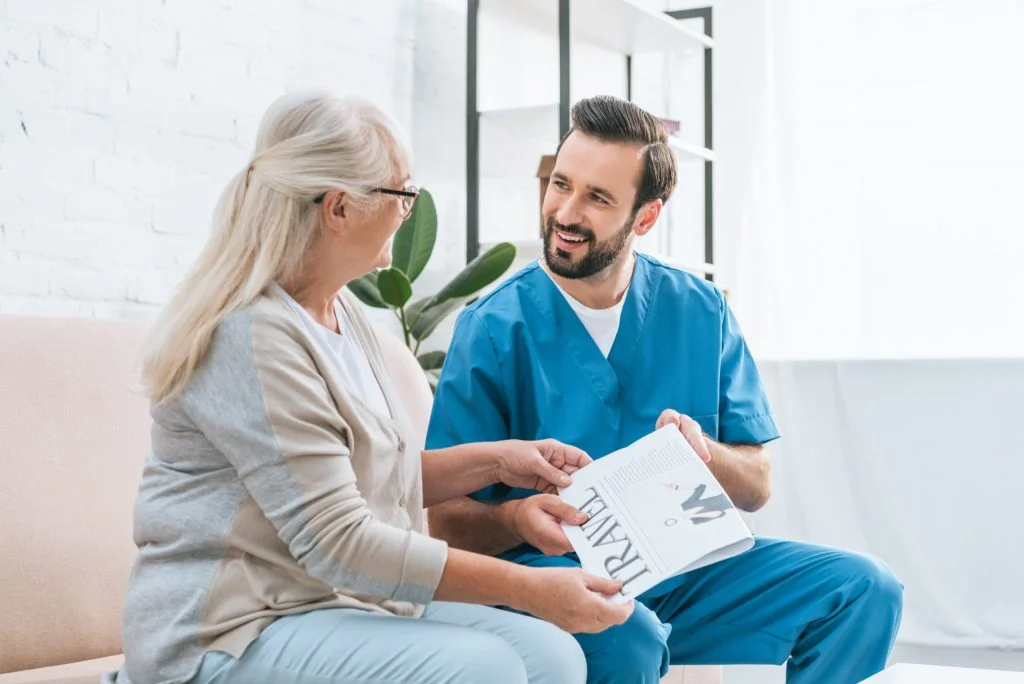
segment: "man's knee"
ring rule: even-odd
[[[871,556],[857,553],[844,553],[837,561],[836,571],[844,578],[848,585],[859,589],[854,596],[861,603],[870,616],[880,621],[891,621],[897,626],[902,613],[903,599],[903,585],[884,562]]]
[[[902,615],[904,586],[887,565],[876,559],[869,558],[870,566],[867,572],[870,589],[868,593],[873,609],[895,620],[897,626]]]
[[[670,628],[662,623],[653,612],[638,602],[634,611],[627,622],[594,635],[585,635],[578,637],[586,655],[588,673],[587,684],[609,684],[617,682],[635,682],[639,684],[656,684],[667,671],[669,663],[669,653],[666,641]]]

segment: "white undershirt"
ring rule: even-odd
[[[385,416],[390,415],[390,411],[379,383],[371,367],[366,353],[355,332],[354,327],[339,303],[335,300],[335,311],[341,333],[336,333],[326,328],[321,327],[329,342],[336,352],[343,370],[350,379],[354,380],[353,384],[363,401],[376,411]]]
[[[618,303],[609,308],[601,309],[593,309],[582,304],[563,289],[555,280],[551,278],[556,287],[565,298],[584,326],[604,356],[608,357],[618,331],[623,307],[628,295],[628,288]],[[541,266],[541,268],[550,278],[551,274]]]
[[[367,355],[357,336],[352,323],[340,303],[335,299],[334,307],[340,334],[333,331],[318,323],[310,313],[281,289],[286,301],[316,332],[328,349],[352,391],[372,409],[384,416],[390,416],[390,411],[382,390],[369,362]]]

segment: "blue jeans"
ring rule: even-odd
[[[576,635],[587,659],[588,684],[656,684],[672,664],[787,664],[787,681],[791,684],[854,684],[883,669],[901,620],[903,586],[881,562],[868,556],[810,544],[758,538],[753,548],[743,554],[686,574],[677,587],[659,594],[658,586],[640,598],[628,622],[597,634]],[[547,557],[538,552],[522,556],[517,562],[534,566],[570,566],[579,564],[570,557]]]
[[[326,609],[278,618],[250,645],[238,660],[222,652],[208,652],[191,684],[451,684],[458,682],[507,682],[511,684],[584,684],[586,677],[586,665],[582,651],[573,637],[552,625],[532,617],[488,607],[455,603],[435,602],[428,606],[422,619],[403,618],[351,609]]]

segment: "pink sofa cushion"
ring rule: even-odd
[[[135,321],[11,316],[0,316],[0,505],[0,579],[0,674],[114,655],[120,652],[120,622],[124,588],[136,551],[132,541],[132,511],[145,455],[149,448],[148,402],[137,389],[139,353],[148,325]],[[387,333],[380,333],[382,352],[422,441],[430,410],[431,394],[421,369],[401,341]]]
[[[419,449],[423,449],[433,400],[432,394],[424,373],[416,359],[403,342],[391,333],[377,328],[376,333],[378,338],[383,359],[388,369],[389,375],[418,433]]]
[[[117,654],[120,650],[120,618],[124,587],[136,551],[132,541],[132,509],[149,440],[148,402],[129,388],[137,381],[136,364],[145,326],[137,322],[0,316],[0,517],[0,673],[47,666]]]

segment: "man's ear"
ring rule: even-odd
[[[641,237],[645,235],[653,228],[659,217],[664,204],[661,199],[656,199],[649,202],[642,207],[640,211],[634,227],[634,233]]]

